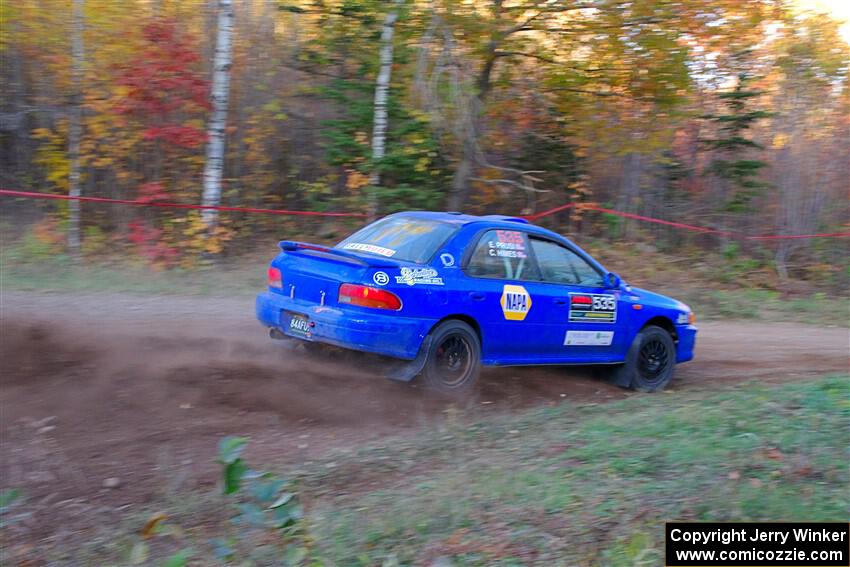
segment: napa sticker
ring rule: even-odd
[[[532,300],[528,292],[523,286],[513,285],[504,285],[500,302],[505,319],[520,321],[524,320],[532,305]]]
[[[614,333],[613,331],[578,331],[570,330],[565,333],[564,346],[609,346],[612,344]]]

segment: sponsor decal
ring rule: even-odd
[[[566,332],[564,343],[565,346],[609,346],[612,344],[614,333],[613,331],[571,331]]]
[[[491,240],[487,242],[488,250],[488,255],[492,257],[525,258],[527,257],[524,238],[521,232],[505,230],[495,230],[496,240]]]
[[[532,300],[530,295],[523,286],[515,285],[504,285],[500,302],[505,319],[512,320],[521,321],[525,319],[532,306]]]
[[[617,301],[615,296],[610,294],[588,294],[570,293],[570,301],[569,322],[593,322],[612,323],[616,322]]]
[[[343,248],[348,250],[352,250],[366,252],[388,257],[393,256],[396,252],[395,250],[379,246],[366,243],[348,243]]]
[[[386,273],[382,271],[377,271],[373,276],[373,280],[375,284],[381,286],[386,285],[389,281],[389,277]]]
[[[453,255],[449,253],[444,253],[440,255],[440,259],[444,267],[450,267],[455,265],[455,259]]]
[[[436,270],[432,268],[401,268],[401,275],[395,277],[396,283],[403,284],[410,286],[421,284],[428,285],[444,285],[443,281]]]

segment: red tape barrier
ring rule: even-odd
[[[240,212],[300,216],[366,218],[367,214],[359,213],[303,211],[203,205],[198,205],[164,202],[149,202],[133,200],[61,195],[0,189],[0,196],[91,202],[123,204],[152,207]],[[589,204],[570,203],[535,214],[522,217],[534,221],[573,208],[577,208],[583,211],[588,210],[646,222],[664,225],[700,233],[734,237],[752,240],[771,240],[839,237],[850,237],[850,232],[822,233],[807,234],[746,236],[731,232],[659,219],[605,208]]]
[[[741,238],[749,240],[770,240],[839,237],[850,237],[850,232],[822,233],[786,235],[769,235],[747,236],[737,233],[710,228],[664,220],[651,217],[618,211],[589,204],[579,204],[571,203],[541,212],[523,217],[531,221],[535,221],[568,209],[575,208],[583,211],[588,210],[651,223],[664,225],[700,233]]]

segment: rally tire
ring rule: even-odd
[[[445,394],[462,395],[471,391],[479,377],[481,352],[480,340],[476,332],[465,322],[457,320],[447,320],[435,327],[430,334],[431,339],[425,363],[420,376],[425,386],[431,389]]]
[[[668,331],[656,326],[647,326],[640,331],[635,338],[627,354],[625,362],[614,370],[612,378],[614,383],[622,387],[644,392],[652,392],[662,390],[669,384],[673,377],[676,359],[676,349],[673,339]]]

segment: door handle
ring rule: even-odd
[[[474,301],[483,301],[486,297],[484,293],[478,292],[473,292],[469,293],[469,298]]]

